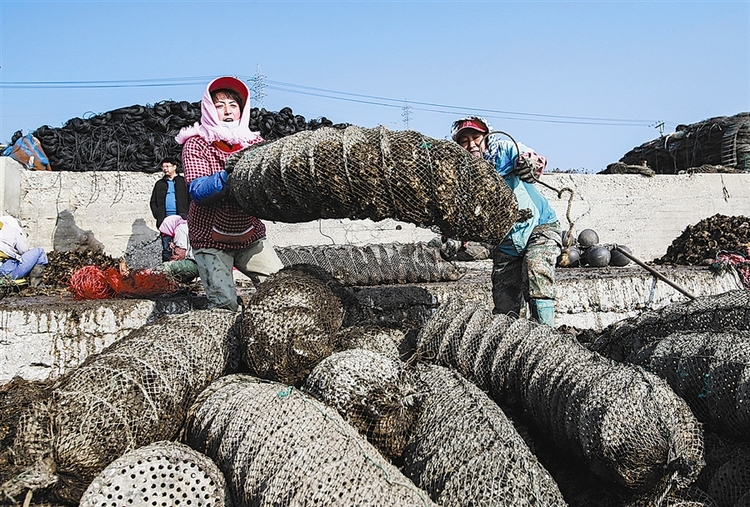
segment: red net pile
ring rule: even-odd
[[[74,271],[70,278],[69,287],[74,294],[76,299],[107,299],[120,297],[125,298],[147,298],[176,292],[180,286],[163,273],[158,273],[151,270],[133,270],[125,272],[115,268],[104,269],[89,264]]]

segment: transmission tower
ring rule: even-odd
[[[266,86],[264,80],[266,76],[262,74],[261,68],[258,63],[256,70],[256,72],[251,79],[251,84],[250,88],[255,101],[256,107],[261,108],[264,106],[263,100],[266,95],[264,91]]]
[[[410,127],[411,113],[411,107],[409,106],[407,101],[405,99],[404,104],[402,108],[402,112],[401,114],[402,118],[402,122],[404,123],[406,131],[407,129],[408,131]]]

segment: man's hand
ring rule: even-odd
[[[533,161],[526,157],[519,157],[517,162],[516,171],[520,179],[525,182],[530,183],[534,183],[536,180],[536,173],[538,172]]]

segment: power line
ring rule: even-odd
[[[410,120],[412,110],[451,115],[463,115],[472,114],[506,120],[529,121],[546,123],[615,126],[629,126],[640,127],[653,125],[654,119],[629,119],[558,115],[511,111],[458,106],[428,102],[412,101],[407,105],[400,99],[326,89],[266,79],[259,69],[254,76],[236,76],[249,82],[254,91],[256,102],[262,105],[266,89],[381,107],[400,108],[406,124]],[[194,77],[127,80],[77,81],[10,81],[0,82],[0,89],[74,89],[97,88],[124,88],[186,86],[206,83],[216,76],[198,76]]]

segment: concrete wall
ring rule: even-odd
[[[645,261],[663,256],[671,243],[688,226],[715,214],[750,216],[750,174],[658,175],[650,178],[639,175],[552,174],[545,175],[543,181],[557,189],[570,188],[574,193],[569,215],[574,225],[574,235],[586,228],[594,229],[599,235],[601,243],[617,243],[629,246],[635,255]],[[153,263],[158,263],[157,231],[149,207],[150,191],[161,174],[97,172],[50,172],[28,171],[11,159],[0,156],[0,179],[3,210],[17,216],[28,231],[31,244],[50,250],[55,246],[55,234],[61,226],[91,230],[110,256],[117,257],[135,249],[148,247],[153,253]],[[341,220],[321,220],[302,224],[267,223],[269,239],[277,246],[328,244],[364,244],[397,241],[402,242],[427,241],[437,235],[431,231],[391,220],[381,222]],[[568,228],[568,191],[559,199],[556,192],[540,185],[540,189],[550,200],[564,228]]]

